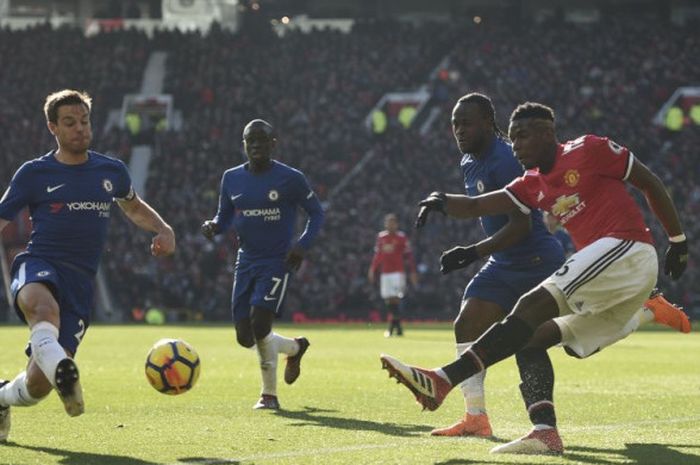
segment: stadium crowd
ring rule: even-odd
[[[700,49],[700,33],[691,27],[671,27],[650,17],[583,25],[559,23],[530,24],[521,29],[493,24],[414,25],[371,21],[358,23],[350,34],[318,29],[309,33],[291,32],[282,37],[235,34],[214,27],[210,33],[161,31],[150,39],[135,31],[112,32],[85,39],[78,31],[41,28],[26,32],[0,31],[0,84],[11,91],[0,94],[0,186],[5,187],[11,174],[24,160],[47,151],[53,145],[40,112],[42,97],[61,86],[87,89],[95,98],[93,121],[96,151],[115,153],[128,162],[131,143],[123,131],[102,132],[107,111],[119,107],[124,93],[137,91],[150,50],[165,50],[168,54],[165,91],[174,95],[176,109],[183,113],[183,129],[159,133],[145,191],[146,199],[162,213],[178,234],[178,252],[168,260],[154,262],[143,253],[151,239],[115,216],[104,264],[115,305],[127,314],[132,308],[160,307],[189,310],[208,319],[228,319],[232,268],[236,245],[233,233],[210,244],[198,233],[201,222],[215,214],[220,178],[224,170],[242,162],[241,129],[248,120],[261,116],[278,128],[278,159],[304,171],[327,209],[324,230],[289,290],[286,315],[298,312],[320,319],[366,318],[368,309],[380,307],[378,292],[365,281],[374,239],[386,212],[398,213],[402,228],[411,235],[421,283],[405,300],[409,315],[416,318],[448,320],[456,315],[463,288],[475,267],[442,277],[437,262],[441,250],[481,238],[478,222],[434,218],[419,235],[411,231],[417,202],[433,189],[461,193],[460,156],[452,138],[449,117],[454,100],[468,91],[482,91],[493,97],[500,126],[505,129],[510,112],[520,101],[535,100],[551,105],[557,113],[560,141],[587,133],[606,135],[629,147],[670,185],[691,243],[691,259],[687,273],[677,284],[661,277],[660,284],[666,294],[691,310],[700,307],[700,282],[691,242],[700,228],[693,219],[700,211],[700,167],[692,159],[700,138],[699,126],[692,124],[677,133],[650,124],[653,116],[678,86],[689,85],[700,72],[694,51]],[[441,114],[426,134],[392,125],[378,138],[365,129],[363,120],[385,92],[416,89],[426,83],[434,92],[429,106],[439,106]],[[374,154],[342,190],[333,189],[368,152]],[[649,218],[660,248],[667,243],[659,226]],[[79,48],[82,53],[54,55],[51,51]],[[14,53],[24,46],[34,54]]]

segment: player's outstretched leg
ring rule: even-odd
[[[418,403],[422,405],[424,409],[434,411],[440,406],[447,395],[453,387],[446,377],[442,376],[438,371],[409,366],[390,356],[385,354],[381,354],[380,359],[382,363],[382,368],[388,371],[390,377],[394,377],[397,381],[407,387],[414,395]]]
[[[301,360],[310,345],[310,343],[306,337],[298,337],[293,340],[298,344],[298,349],[295,355],[288,355],[284,375],[284,379],[286,383],[291,385],[296,381],[300,374],[300,366]]]
[[[55,379],[56,389],[68,415],[73,417],[81,415],[84,411],[84,404],[81,385],[80,384],[78,367],[72,358],[65,358],[59,362],[56,368]]]
[[[673,328],[683,333],[690,333],[691,327],[688,317],[682,309],[666,299],[663,294],[658,288],[654,288],[651,293],[648,300],[645,302],[644,307],[653,313],[653,321]]]
[[[490,453],[532,454],[558,455],[563,453],[563,444],[556,428],[539,429],[536,426],[532,431],[525,436],[505,444],[492,449]]]
[[[9,405],[4,405],[0,404],[0,442],[4,442],[8,439],[11,424],[10,409]],[[9,381],[5,380],[0,380],[0,389],[9,383]]]

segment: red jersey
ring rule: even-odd
[[[381,273],[405,272],[404,257],[411,273],[416,271],[415,262],[408,239],[404,232],[398,231],[395,233],[390,233],[386,230],[378,233],[375,245],[373,258],[371,264],[371,271],[376,272],[378,268],[381,268]]]
[[[585,135],[574,140],[559,145],[554,165],[550,173],[540,173],[538,169],[530,170],[506,186],[506,191],[523,212],[529,213],[530,208],[545,210],[556,216],[569,233],[578,250],[603,237],[611,237],[653,244],[653,239],[644,221],[640,208],[627,190],[624,182],[630,174],[635,156],[627,149],[606,138],[590,135]]]

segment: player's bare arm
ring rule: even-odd
[[[0,218],[0,232],[2,232],[6,226],[10,223],[10,221]]]
[[[135,194],[130,200],[118,200],[119,205],[129,219],[136,225],[145,230],[156,233],[152,240],[151,253],[155,256],[164,256],[172,254],[175,249],[175,236],[172,229],[152,207]]]
[[[680,236],[683,232],[677,211],[663,183],[656,174],[652,172],[642,163],[635,158],[628,180],[631,184],[644,193],[647,202],[652,210],[663,226],[669,237]]]
[[[687,265],[688,256],[687,241],[682,228],[677,210],[663,183],[656,174],[652,172],[641,162],[635,158],[628,180],[631,184],[644,193],[647,202],[654,213],[661,223],[669,237],[669,246],[665,254],[664,267],[664,273],[674,279],[678,279],[684,271]]]

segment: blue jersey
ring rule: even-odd
[[[480,159],[468,154],[464,154],[461,164],[466,191],[469,196],[474,196],[502,189],[513,180],[523,174],[523,168],[514,156],[511,145],[507,141],[495,136],[490,148],[485,156]],[[563,256],[562,248],[557,239],[549,233],[543,222],[542,213],[536,209],[531,212],[532,222],[532,230],[523,240],[508,248],[492,254],[491,259],[498,263],[510,265],[535,265],[542,262],[560,261]],[[508,223],[508,215],[494,215],[480,217],[483,230],[489,236],[493,235]]]
[[[248,169],[248,163],[227,170],[222,177],[218,211],[214,220],[221,233],[233,225],[239,237],[239,262],[253,261],[258,259],[283,258],[291,247],[294,238],[298,207],[302,207],[309,217],[305,229],[298,241],[301,247],[307,250],[320,231],[323,220],[323,211],[319,201],[302,172],[272,159],[270,168],[263,173],[251,173]]]
[[[0,217],[11,221],[25,206],[29,207],[33,227],[26,253],[30,256],[69,265],[93,275],[96,273],[100,257],[106,240],[110,217],[110,210],[115,199],[131,198],[133,194],[129,173],[123,162],[92,151],[88,151],[88,160],[82,164],[70,165],[59,162],[52,151],[41,157],[24,163],[15,174],[8,188],[0,201]]]

